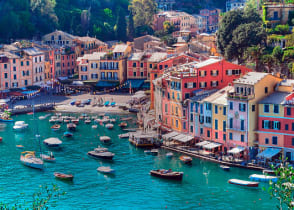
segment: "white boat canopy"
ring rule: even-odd
[[[52,138],[45,139],[44,142],[50,144],[54,144],[59,145],[57,144],[62,144],[62,141],[57,138],[51,137]]]
[[[280,148],[268,148],[266,149],[257,155],[257,157],[266,158],[264,159],[269,159],[278,154],[281,150]]]
[[[204,145],[203,148],[208,149],[213,149],[222,145],[223,144],[217,143],[211,143]]]
[[[195,146],[203,146],[211,143],[212,142],[206,141],[201,141],[203,142],[196,143]]]
[[[237,154],[245,150],[245,148],[243,147],[237,146],[239,147],[236,147],[228,151],[228,153],[235,154]]]
[[[163,135],[162,138],[166,140],[167,140],[172,137],[179,135],[181,134],[179,133],[174,131]]]
[[[190,141],[194,139],[192,136],[185,135],[183,134],[179,134],[179,135],[172,137],[172,139],[180,142],[185,143]]]

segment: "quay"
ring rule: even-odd
[[[246,169],[262,171],[268,168],[261,167],[254,165],[243,165],[236,163],[225,161],[219,160],[212,157],[210,157],[195,153],[195,152],[184,150],[185,149],[176,148],[168,146],[162,145],[161,148],[162,148],[176,152],[188,155],[201,159],[216,163],[233,167],[243,168]]]
[[[55,110],[55,104],[53,103],[49,103],[45,104],[35,105],[34,107],[31,105],[22,106],[18,106],[12,109],[11,110],[11,115],[25,114],[28,113],[35,111],[33,112],[39,112],[50,111]]]

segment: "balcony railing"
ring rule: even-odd
[[[120,80],[116,77],[110,77],[112,78],[107,77],[109,78],[103,77],[102,76],[101,80],[114,81]]]
[[[227,95],[229,99],[245,100],[250,100],[255,98],[255,95],[254,94],[246,95],[240,94],[235,92],[231,93],[233,92],[228,92]]]

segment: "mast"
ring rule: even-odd
[[[36,121],[35,116],[35,104],[33,99],[33,119],[35,123],[36,125],[36,132],[35,136],[37,141],[39,145],[39,150],[41,155],[42,154],[42,150],[40,140],[39,136],[40,137],[38,129],[38,123],[35,122]]]

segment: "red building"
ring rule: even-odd
[[[68,47],[64,48],[61,54],[60,60],[61,66],[61,76],[66,77],[71,76],[75,73],[76,63],[76,56],[74,47]]]
[[[142,79],[146,80],[147,78],[147,61],[150,56],[142,52],[138,52],[140,53],[134,53],[128,58],[127,67],[127,79]]]

